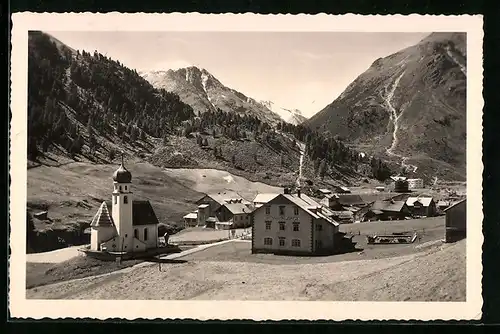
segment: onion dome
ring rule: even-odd
[[[113,181],[120,183],[131,183],[132,177],[131,173],[124,167],[123,160],[123,154],[122,157],[122,162],[118,169],[114,172],[113,177]]]

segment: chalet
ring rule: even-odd
[[[411,215],[410,211],[405,201],[400,201],[389,200],[385,201],[377,201],[373,203],[368,211],[364,216],[364,221],[383,220],[401,220]]]
[[[121,253],[126,253],[141,252],[158,247],[158,226],[159,222],[149,201],[139,200],[134,200],[132,191],[132,174],[125,168],[122,156],[122,162],[118,169],[113,173],[113,182],[112,201],[102,203],[92,220],[90,225],[91,231],[91,241],[90,250],[95,251]],[[108,211],[111,207],[111,213]]]
[[[341,207],[338,200],[339,198],[340,197],[336,194],[327,194],[320,200],[320,204],[328,208],[333,209],[341,209]]]
[[[227,191],[223,191],[225,192],[211,193],[205,195],[195,203],[198,205],[208,205],[209,209],[208,208],[209,216],[215,216],[218,209],[223,205],[232,201],[241,200],[242,203],[246,203],[251,204],[244,199],[238,194],[235,192]]]
[[[197,215],[197,226],[205,226],[206,224],[207,219],[211,216],[210,213],[210,205],[208,204],[201,204],[198,206]]]
[[[410,197],[406,200],[406,204],[410,210],[413,216],[417,216],[430,217],[435,216],[437,211],[435,202],[432,197]]]
[[[423,179],[419,178],[414,178],[410,179],[407,179],[408,184],[408,188],[411,189],[420,189],[424,188],[424,186]]]
[[[466,198],[460,201],[455,203],[449,207],[445,209],[446,218],[445,219],[445,242],[455,242],[460,240],[466,237],[466,229],[467,221],[466,208],[467,210],[466,202]]]
[[[332,193],[332,191],[328,189],[322,188],[324,189],[318,189],[318,192],[317,192],[320,197],[325,197],[323,196],[331,195]]]
[[[238,200],[236,202],[226,203],[219,208],[216,212],[216,216],[220,222],[225,222],[232,221],[233,223],[232,227],[238,228],[239,227],[246,227],[250,226],[251,221],[250,216],[253,210],[253,205],[243,203]]]
[[[298,190],[297,194],[292,194],[286,188],[283,194],[278,194],[271,200],[253,211],[252,216],[252,253],[300,254],[310,255],[334,252],[342,241],[342,235],[339,231],[339,224],[332,217],[332,212]]]
[[[348,188],[344,186],[336,186],[335,189],[337,193],[342,194],[346,194],[351,193],[351,190]]]
[[[186,228],[189,227],[197,226],[197,219],[198,215],[196,210],[195,212],[188,213],[187,215],[183,216],[184,224]]]

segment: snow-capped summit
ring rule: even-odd
[[[196,113],[202,113],[208,111],[214,111],[218,109],[228,112],[235,112],[241,115],[248,115],[253,116],[271,123],[276,123],[282,120],[280,116],[254,99],[222,84],[218,79],[205,69],[194,66],[174,70],[141,72],[140,75],[157,88],[162,88],[175,93],[179,95],[180,99],[191,106]]]

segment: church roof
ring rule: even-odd
[[[98,210],[96,214],[93,218],[91,223],[90,226],[95,227],[115,226],[114,225],[113,220],[110,214],[109,213],[106,202],[103,202]]]
[[[133,200],[133,226],[142,225],[146,225],[159,224],[159,221],[150,202],[146,200]],[[112,201],[106,202],[107,206],[112,206]]]
[[[122,161],[118,169],[114,172],[113,176],[113,180],[116,182],[121,183],[130,183],[132,179],[132,175],[131,174],[124,166],[123,159],[123,154],[122,157]]]

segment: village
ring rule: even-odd
[[[231,299],[284,299],[305,298],[309,300],[356,300],[364,298],[394,299],[387,294],[398,293],[398,300],[453,300],[463,295],[461,284],[450,285],[436,294],[432,289],[419,297],[404,287],[421,274],[420,261],[430,261],[432,274],[425,280],[427,285],[440,284],[433,281],[433,275],[446,276],[449,271],[454,271],[462,260],[457,256],[464,245],[463,240],[466,236],[466,199],[464,194],[454,191],[425,188],[423,181],[393,176],[390,184],[358,188],[341,186],[314,190],[299,183],[275,192],[260,192],[248,199],[233,190],[208,192],[192,204],[198,208],[184,215],[181,231],[169,234],[163,231],[153,205],[149,201],[134,197],[133,176],[122,159],[122,163],[110,177],[110,201],[103,201],[91,221],[88,231],[90,244],[42,253],[27,255],[27,298],[94,298],[143,298],[154,291],[155,298],[166,299],[216,298]],[[354,282],[365,279],[364,273],[377,272],[378,268],[386,268],[360,288],[356,284],[340,293],[326,287],[347,276]],[[381,275],[393,275],[395,270],[408,270],[386,294],[372,288]],[[109,289],[132,281],[143,286],[132,293],[124,294],[116,291],[102,294]],[[286,277],[294,280],[302,277],[283,294],[276,292],[276,281]],[[86,288],[86,284],[95,280],[109,283]],[[241,286],[237,293],[231,290],[232,286]],[[331,274],[340,270],[339,275]]]
[[[393,177],[390,185],[355,191],[341,185],[333,189],[319,189],[309,195],[302,190],[299,182],[292,188],[284,188],[281,193],[259,193],[252,199],[244,198],[234,191],[225,191],[206,194],[196,202],[197,209],[183,216],[183,230],[173,235],[161,234],[158,228],[159,221],[150,202],[132,199],[132,175],[126,168],[123,162],[113,175],[112,201],[102,203],[90,225],[91,243],[79,250],[90,256],[105,260],[117,260],[165,255],[171,253],[181,252],[180,246],[193,246],[233,239],[249,240],[251,245],[248,250],[251,254],[262,253],[281,255],[332,255],[359,251],[356,245],[360,240],[353,241],[358,226],[357,235],[365,237],[366,244],[392,244],[411,244],[421,240],[425,233],[425,222],[421,228],[410,228],[413,222],[423,222],[438,218],[444,221],[441,240],[445,242],[455,242],[466,237],[466,197],[455,193],[447,193],[438,200],[424,186],[422,179],[410,179],[400,176]],[[384,233],[370,234],[363,230],[367,224],[384,224]],[[401,221],[409,226],[404,232],[392,230],[391,222]],[[352,226],[348,229],[340,229],[340,226]]]

